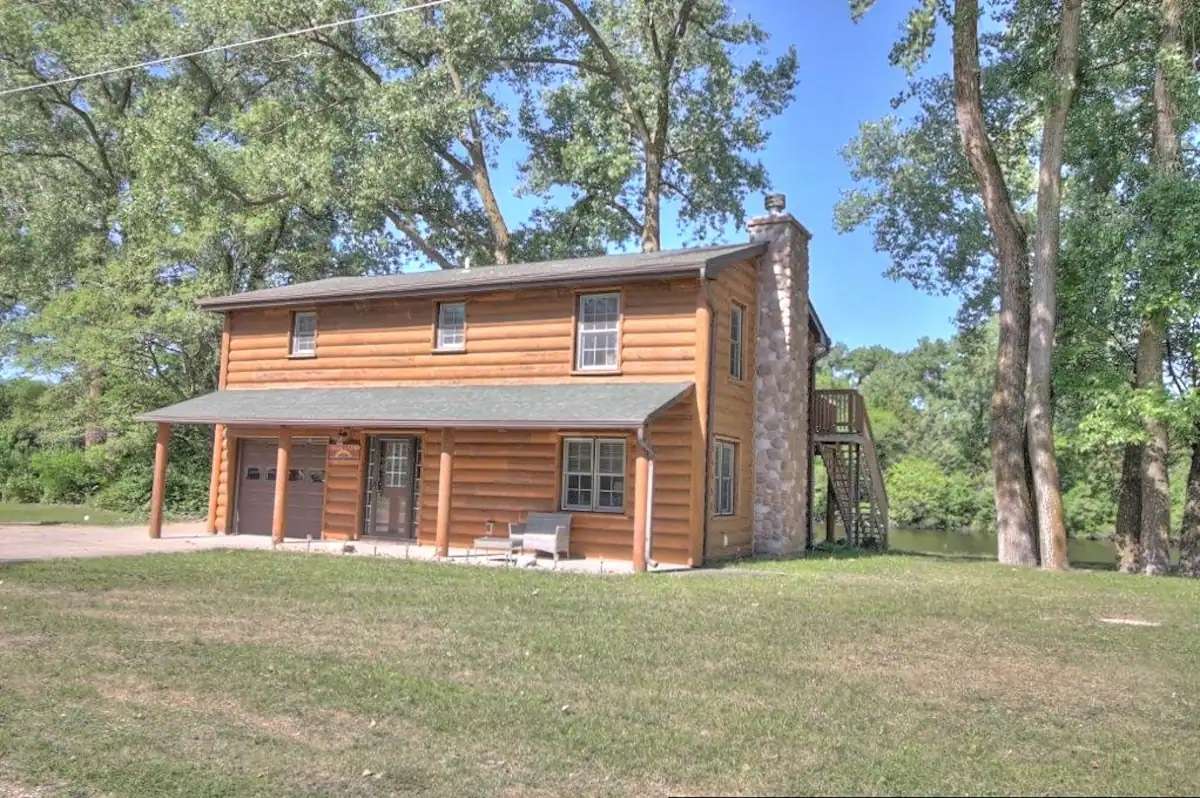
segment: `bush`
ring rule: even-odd
[[[890,509],[890,521],[899,526],[938,529],[960,529],[973,526],[988,517],[989,503],[987,493],[979,488],[965,475],[957,473],[948,474],[934,461],[909,456],[897,462],[888,469],[886,480]]]
[[[1089,482],[1079,482],[1064,493],[1063,500],[1065,517],[1068,533],[1073,536],[1102,535],[1111,534],[1115,528],[1116,505],[1110,492],[1097,488]]]
[[[117,477],[106,484],[97,492],[94,500],[97,507],[123,512],[144,512],[148,507],[152,484],[152,465],[129,462]]]
[[[2,487],[2,496],[5,501],[24,503],[33,503],[39,501],[42,495],[42,488],[41,484],[33,473],[27,469],[22,471],[14,471],[9,474]]]
[[[35,452],[30,459],[30,468],[41,487],[40,500],[46,502],[81,503],[87,500],[96,490],[101,482],[101,474],[82,450],[59,448]]]

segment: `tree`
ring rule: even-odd
[[[1000,335],[992,407],[992,451],[1000,560],[1005,563],[1059,567],[1065,566],[1065,533],[1053,443],[1049,382],[1054,323],[1054,274],[1058,245],[1058,221],[1063,142],[1074,89],[1081,15],[1078,2],[1066,2],[1058,25],[1058,46],[1049,93],[1034,104],[1044,116],[1038,187],[1039,221],[1035,234],[1039,294],[1037,318],[1030,319],[1030,250],[1025,226],[1013,198],[1009,179],[989,129],[983,96],[983,70],[980,63],[978,32],[979,5],[975,0],[957,0],[950,18],[953,37],[953,108],[963,153],[975,180],[989,235],[985,246],[995,266],[994,286],[999,296]],[[911,15],[908,35],[892,53],[892,60],[910,67],[919,62],[932,42],[937,2],[924,2]],[[1047,545],[1039,553],[1029,478],[1031,470],[1035,479]],[[1038,396],[1032,404],[1030,444],[1037,464],[1032,467],[1027,454],[1026,379]],[[1033,372],[1029,372],[1030,330],[1037,334]],[[1048,25],[1032,10],[1034,39]],[[861,14],[870,3],[852,3],[853,12]],[[968,263],[980,263],[978,254],[968,254]],[[1012,105],[1003,99],[991,104]]]
[[[1169,443],[1166,420],[1152,410],[1144,415],[1146,442],[1142,452],[1141,527],[1140,544],[1143,569],[1146,574],[1161,574],[1167,572],[1168,562],[1167,542],[1170,528],[1170,498],[1168,468]],[[1153,148],[1153,165],[1160,178],[1170,180],[1179,170],[1179,132],[1176,127],[1178,111],[1168,76],[1171,60],[1181,56],[1182,0],[1162,0],[1162,30],[1153,90],[1154,123]],[[1136,374],[1137,387],[1147,392],[1151,401],[1162,398],[1166,330],[1170,308],[1161,299],[1151,303],[1142,319],[1138,347]]]
[[[765,122],[791,102],[797,61],[793,50],[769,65],[755,58],[742,65],[736,57],[739,48],[762,45],[767,34],[751,21],[736,21],[724,0],[648,0],[632,4],[615,0],[552,0],[562,11],[552,36],[531,52],[511,52],[510,62],[536,64],[570,77],[549,84],[541,104],[527,103],[522,125],[532,151],[526,169],[531,189],[544,194],[561,185],[573,191],[573,203],[559,218],[567,220],[589,215],[614,238],[636,237],[645,252],[661,247],[661,207],[667,198],[679,202],[679,220],[702,233],[742,219],[742,197],[769,186],[764,168],[748,156],[766,144]]]
[[[1066,535],[1059,472],[1054,443],[1051,389],[1057,306],[1057,275],[1061,234],[1062,164],[1068,112],[1076,96],[1079,41],[1082,13],[1082,0],[1064,0],[1059,38],[1046,109],[1040,153],[1036,232],[1033,256],[1028,373],[1027,419],[1028,445],[1039,537],[1039,552],[1043,568],[1062,570],[1067,567]]]

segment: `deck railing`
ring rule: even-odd
[[[864,398],[858,391],[851,389],[824,389],[815,391],[813,411],[814,436],[820,441],[822,436],[850,436],[862,449],[861,466],[866,469],[872,486],[872,510],[878,514],[882,524],[886,529],[889,507],[882,473]]]

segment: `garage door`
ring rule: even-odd
[[[244,440],[240,446],[236,525],[237,532],[245,534],[271,534],[276,474],[277,445],[275,441]],[[289,465],[288,482],[287,512],[285,533],[287,537],[320,537],[324,492],[325,445],[294,442],[292,446]]]

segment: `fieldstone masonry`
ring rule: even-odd
[[[789,213],[785,213],[782,195],[771,195],[767,200],[768,213],[749,221],[750,241],[767,243],[758,271],[758,305],[755,389],[755,485],[753,509],[754,553],[781,554],[804,550],[807,527],[807,483],[810,460],[808,456],[809,338],[808,300],[809,278],[808,243],[812,235]]]

